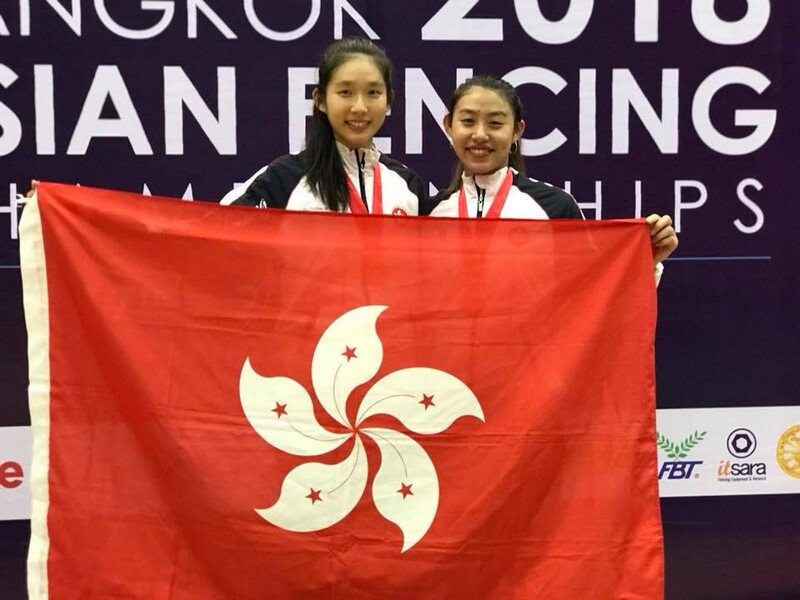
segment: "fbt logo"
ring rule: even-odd
[[[660,448],[665,451],[669,460],[663,462],[659,471],[659,479],[682,480],[700,477],[700,473],[695,469],[704,462],[700,460],[685,460],[697,444],[704,439],[707,433],[706,431],[700,432],[696,431],[677,444],[657,432],[657,443]]]
[[[766,464],[762,462],[737,462],[730,460],[721,460],[717,470],[718,480],[725,482],[751,481],[766,480]],[[749,457],[754,453],[757,447],[757,438],[753,432],[744,428],[739,428],[732,431],[729,435],[726,443],[729,454],[735,458],[742,459]]]
[[[14,461],[7,461],[0,464],[0,487],[7,489],[11,489],[16,488],[22,485],[24,476],[22,466],[18,463]]]

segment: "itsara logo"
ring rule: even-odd
[[[783,433],[779,439],[777,446],[777,461],[782,470],[789,475],[796,478],[800,478],[800,425],[795,425]]]
[[[766,480],[766,464],[762,462],[737,462],[729,460],[721,460],[717,470],[718,480],[722,482],[732,482]],[[726,445],[728,451],[731,456],[741,459],[751,456],[757,448],[757,438],[753,432],[744,428],[739,428],[730,432],[727,438]]]
[[[663,463],[659,472],[659,481],[665,477],[671,480],[680,480],[699,477],[699,473],[695,472],[695,468],[703,463],[703,461],[684,460],[699,442],[703,440],[708,432],[705,431],[699,432],[695,431],[679,443],[676,444],[661,434],[657,432],[657,444],[666,454],[669,459],[674,459]]]
[[[750,430],[743,428],[732,430],[727,439],[727,448],[730,454],[736,458],[743,459],[751,456],[757,447],[757,440],[755,434]]]

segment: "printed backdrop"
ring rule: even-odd
[[[397,99],[378,143],[439,188],[448,180],[453,160],[440,124],[451,89],[471,73],[499,73],[517,86],[527,107],[524,152],[531,175],[571,189],[589,218],[630,217],[657,211],[674,215],[681,242],[660,286],[657,346],[657,403],[663,409],[799,405],[793,373],[799,363],[795,227],[800,211],[794,197],[800,178],[797,167],[800,121],[797,115],[800,5],[788,0],[683,1],[633,0],[611,4],[586,0],[447,0],[394,3],[353,0],[282,2],[275,0],[203,0],[115,3],[99,0],[11,0],[0,5],[0,328],[4,336],[0,372],[1,423],[14,438],[29,421],[26,399],[27,365],[19,267],[16,194],[26,191],[30,177],[131,191],[215,201],[277,155],[301,148],[318,54],[334,38],[355,33],[376,38],[394,60]],[[796,495],[664,499],[667,591],[679,597],[755,592],[800,593],[800,576],[787,559],[800,530],[791,507]],[[714,439],[713,461],[737,460],[722,443],[736,430],[762,431],[757,411],[732,417],[730,430],[697,437],[709,428],[704,423],[682,422],[663,433],[662,462],[675,463],[664,448],[684,444],[688,463]],[[26,524],[8,522],[7,564],[13,581],[19,581],[27,538]],[[11,451],[0,458],[4,467],[0,495],[15,491],[6,485],[20,480]],[[697,548],[721,558],[711,574],[698,568]],[[789,418],[766,428],[781,436],[799,423]],[[664,478],[689,471],[659,465]],[[764,572],[763,582],[743,578],[745,572]],[[783,478],[777,459],[767,466]],[[760,441],[760,453],[778,440]]]

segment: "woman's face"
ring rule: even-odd
[[[514,122],[513,108],[501,95],[492,90],[477,86],[471,88],[457,101],[452,114],[445,117],[444,124],[447,134],[451,137],[454,150],[467,174],[476,175],[490,174],[507,165],[511,145],[519,139],[525,129],[524,121]]]
[[[318,108],[327,115],[336,139],[351,149],[371,146],[373,138],[385,120],[388,104],[386,84],[380,71],[371,59],[362,55],[357,55],[343,62],[333,73],[323,97],[316,88],[314,92],[314,99]]]

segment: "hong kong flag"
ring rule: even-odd
[[[32,543],[28,562],[31,598],[261,599],[265,598],[398,599],[660,598],[663,592],[663,550],[656,477],[653,351],[655,292],[646,224],[636,220],[603,223],[432,219],[286,212],[185,202],[45,183],[24,210],[22,228],[23,279],[30,351],[30,396],[34,435]]]

